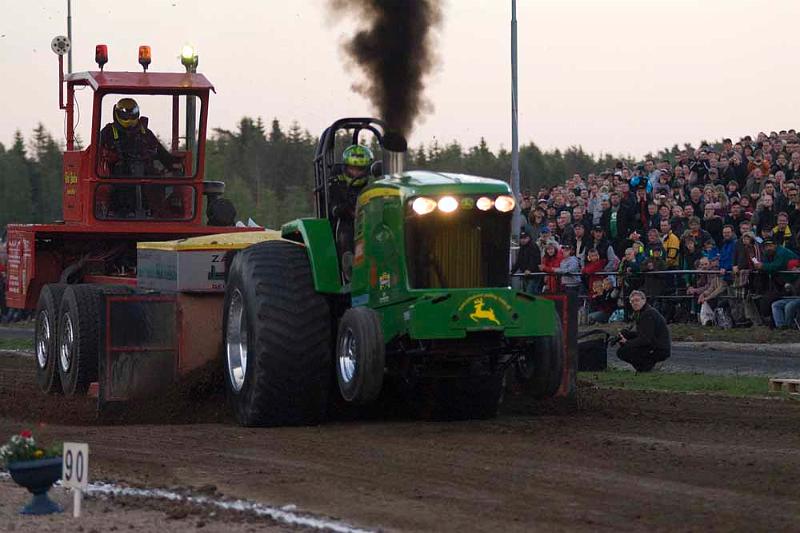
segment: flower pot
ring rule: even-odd
[[[13,480],[33,494],[32,501],[19,512],[23,514],[38,515],[63,512],[62,508],[56,503],[49,499],[47,492],[54,483],[62,477],[62,457],[35,460],[15,462],[8,464],[8,470]]]

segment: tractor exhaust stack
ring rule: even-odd
[[[395,131],[389,130],[383,135],[383,158],[384,172],[389,175],[400,174],[404,171],[404,165],[405,153],[407,150],[407,141],[403,135]]]

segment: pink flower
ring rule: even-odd
[[[31,438],[32,436],[32,432],[29,430],[26,429],[20,432],[20,436],[24,438]]]

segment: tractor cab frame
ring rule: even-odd
[[[161,241],[226,232],[250,231],[254,228],[235,228],[232,221],[203,223],[203,197],[208,199],[207,210],[216,202],[231,204],[222,197],[224,182],[203,180],[209,99],[213,86],[203,74],[190,73],[86,71],[63,75],[63,62],[59,55],[59,108],[66,112],[66,145],[63,154],[62,191],[63,219],[43,224],[10,224],[7,230],[8,271],[6,285],[7,303],[12,308],[35,309],[42,288],[49,283],[88,283],[136,286],[136,243],[142,241]],[[166,116],[150,117],[150,124],[157,121],[161,126],[156,130],[167,142],[153,138],[177,163],[178,171],[160,167],[157,173],[120,175],[102,169],[101,130],[113,121],[112,103],[123,97],[138,98],[157,97]],[[91,90],[90,134],[86,148],[80,148],[76,133],[76,123],[81,113],[75,96],[82,90]],[[183,99],[187,105],[199,105],[199,113],[193,123],[195,134],[179,134]],[[140,128],[147,128],[149,118],[140,116]]]
[[[202,74],[184,73],[81,72],[66,76],[67,95],[66,103],[62,105],[67,115],[67,136],[64,167],[63,212],[65,222],[83,224],[112,230],[122,222],[136,221],[136,231],[158,231],[161,225],[166,222],[201,226],[202,200],[206,185],[203,181],[204,171],[205,141],[209,93],[214,88]],[[103,116],[103,108],[110,109],[110,101],[125,97],[133,97],[156,95],[171,99],[171,133],[168,145],[170,154],[182,163],[183,172],[161,172],[157,174],[117,176],[103,169],[108,150],[101,145],[101,132],[106,124],[112,124],[114,119],[110,112]],[[75,91],[83,87],[93,90],[90,145],[84,150],[75,150]],[[186,143],[181,147],[180,120],[181,99],[195,99],[201,103],[196,143],[185,135]],[[142,204],[149,196],[152,204],[160,194],[162,202],[168,200],[171,193],[173,210],[160,213],[156,207]],[[129,196],[132,204],[128,210],[109,209],[108,203],[116,196]],[[148,128],[148,117],[141,117],[138,128]],[[116,125],[114,135],[125,133]]]

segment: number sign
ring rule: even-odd
[[[89,459],[88,450],[88,444],[84,443],[67,443],[65,442],[63,446],[63,460],[62,481],[64,486],[81,489],[86,489],[88,485]]]

